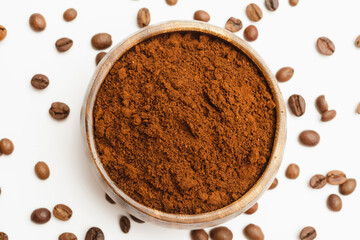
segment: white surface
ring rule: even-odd
[[[230,16],[239,17],[246,27],[250,22],[245,15],[245,7],[251,0],[210,1],[206,0],[182,0],[174,7],[168,6],[164,0],[141,1],[121,0],[86,1],[2,0],[0,10],[0,24],[8,28],[8,36],[0,44],[0,138],[7,137],[15,142],[15,150],[12,156],[0,156],[0,185],[2,192],[0,199],[0,231],[6,232],[11,240],[22,239],[55,239],[64,231],[73,232],[82,240],[88,228],[96,225],[103,230],[107,239],[180,239],[189,239],[189,231],[165,229],[149,224],[133,223],[130,233],[126,235],[121,232],[117,221],[124,211],[105,201],[103,192],[89,171],[88,164],[82,149],[79,122],[80,110],[84,93],[95,68],[94,58],[97,52],[91,48],[90,39],[97,32],[109,32],[115,44],[138,29],[136,23],[137,10],[142,7],[149,7],[153,23],[176,19],[191,19],[195,10],[204,9],[210,13],[212,24],[223,26]],[[288,140],[283,163],[278,175],[279,185],[275,190],[267,192],[260,200],[258,212],[251,216],[243,215],[225,224],[234,232],[234,239],[244,239],[241,229],[249,223],[254,223],[262,227],[267,239],[298,239],[299,230],[310,224],[318,230],[318,239],[358,239],[360,204],[359,189],[352,195],[343,198],[343,210],[339,213],[330,212],[326,206],[326,198],[331,193],[337,193],[337,187],[328,186],[320,190],[313,190],[307,186],[311,176],[318,173],[325,174],[328,170],[339,169],[360,181],[359,145],[360,117],[354,113],[359,100],[360,50],[354,47],[354,41],[359,32],[360,0],[349,0],[345,3],[333,0],[301,1],[297,7],[290,7],[287,0],[280,0],[280,8],[273,13],[266,10],[262,0],[254,0],[262,7],[264,14],[263,20],[255,24],[259,30],[259,39],[251,44],[260,54],[275,73],[278,68],[289,65],[295,68],[294,78],[287,83],[279,84],[285,99],[295,92],[303,95],[307,102],[307,113],[300,118],[288,116]],[[30,220],[31,211],[39,207],[51,208],[58,203],[65,203],[73,209],[74,215],[69,222],[61,222],[54,218],[45,225],[35,225]],[[322,123],[314,105],[315,98],[321,94],[325,94],[330,107],[337,110],[338,116],[332,122]],[[71,112],[67,120],[59,123],[50,118],[48,110],[52,101],[63,101],[69,104]],[[302,147],[297,140],[298,133],[306,129],[316,129],[321,135],[321,143],[315,148]],[[324,57],[317,53],[315,46],[316,39],[324,35],[332,39],[336,46],[336,53],[330,57]],[[28,24],[28,17],[35,12],[43,13],[47,21],[47,29],[41,33],[32,32]],[[42,92],[31,88],[30,79],[36,73],[45,73],[50,79],[50,86]],[[33,168],[37,161],[46,161],[51,169],[51,177],[45,181],[37,180]],[[61,54],[56,51],[54,44],[59,37],[69,37],[75,41],[70,51]],[[288,163],[297,163],[302,170],[298,180],[288,180],[283,176]],[[72,6],[78,10],[78,18],[69,24],[62,19],[63,11]],[[236,34],[242,36],[243,31]]]

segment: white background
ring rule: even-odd
[[[82,148],[79,119],[83,96],[95,68],[94,60],[97,53],[90,45],[90,38],[97,32],[109,32],[115,44],[138,29],[136,22],[137,10],[142,7],[149,7],[153,23],[176,19],[191,20],[194,12],[199,9],[207,10],[211,16],[211,23],[222,27],[230,16],[239,17],[245,26],[250,25],[244,11],[250,0],[225,0],[179,0],[178,6],[170,7],[162,0],[108,0],[96,1],[0,0],[0,24],[8,28],[8,36],[0,44],[0,138],[9,137],[15,144],[15,150],[12,156],[0,156],[0,185],[2,192],[0,199],[0,231],[6,232],[11,240],[21,239],[54,240],[64,231],[73,232],[82,240],[88,228],[96,225],[103,230],[107,239],[173,239],[189,239],[189,231],[166,229],[149,224],[133,223],[130,233],[126,235],[121,232],[118,223],[119,218],[124,212],[120,208],[105,201],[103,192],[89,171],[88,162]],[[360,180],[359,146],[360,134],[360,116],[355,114],[355,109],[360,100],[360,49],[355,48],[354,41],[360,30],[360,0],[339,1],[331,0],[300,0],[298,7],[290,7],[286,0],[280,0],[280,8],[273,13],[266,10],[262,0],[254,0],[263,10],[264,18],[255,24],[259,30],[259,39],[251,44],[265,60],[273,72],[284,66],[293,66],[296,73],[290,82],[279,84],[285,99],[295,93],[303,95],[307,102],[307,110],[304,116],[297,118],[288,114],[288,140],[283,162],[278,175],[279,185],[275,190],[267,192],[260,200],[258,212],[251,216],[243,215],[225,224],[234,232],[234,239],[244,239],[242,228],[251,222],[262,227],[267,239],[298,239],[299,231],[309,224],[317,229],[319,239],[359,239],[360,189],[351,195],[343,198],[343,210],[336,214],[326,208],[326,199],[329,194],[338,192],[336,187],[328,186],[320,190],[314,190],[307,186],[312,175],[335,169],[343,170],[350,177]],[[62,222],[54,218],[44,225],[33,224],[30,220],[30,214],[35,208],[44,207],[51,209],[58,203],[66,203],[75,213],[69,222]],[[331,109],[337,109],[338,116],[332,122],[322,123],[314,105],[315,98],[321,94],[325,94]],[[63,101],[71,107],[71,113],[66,121],[58,122],[49,117],[48,110],[53,101]],[[298,133],[306,129],[316,129],[321,135],[321,143],[315,148],[302,147],[297,140]],[[330,57],[324,57],[317,53],[315,46],[316,39],[324,35],[332,39],[336,46],[336,53]],[[32,32],[28,24],[28,17],[35,12],[43,13],[47,21],[47,29],[41,33]],[[51,177],[43,182],[34,175],[33,167],[37,161],[46,161],[51,168]],[[30,86],[30,78],[37,73],[46,74],[50,79],[50,86],[41,92]],[[53,45],[59,37],[68,37],[74,40],[74,46],[67,53],[58,53]],[[284,177],[284,172],[288,164],[295,162],[301,167],[301,174],[297,180],[289,180]],[[72,6],[78,10],[78,19],[69,23],[62,19],[63,11]]]

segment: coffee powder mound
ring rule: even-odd
[[[224,207],[237,200],[253,186],[262,174],[271,155],[276,127],[276,106],[268,84],[256,65],[241,51],[217,38],[197,33],[171,33],[152,38],[135,46],[122,56],[114,65],[99,90],[94,109],[94,128],[97,150],[104,167],[113,181],[128,195],[138,202],[150,207],[167,213],[196,214],[213,211]]]

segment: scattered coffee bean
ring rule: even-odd
[[[303,228],[301,232],[300,233],[300,239],[303,240],[314,240],[317,236],[316,230],[312,227],[308,226],[308,227]]]
[[[112,204],[116,204],[114,200],[107,194],[105,192],[105,197],[108,202]]]
[[[250,41],[255,41],[258,37],[258,32],[257,28],[253,25],[249,25],[249,26],[245,28],[244,33],[244,37],[247,41],[252,42]]]
[[[360,48],[360,35],[356,38],[355,42],[355,46],[358,48]]]
[[[96,56],[95,63],[96,61],[96,65],[98,65],[102,59],[107,53],[105,52],[99,52]]]
[[[340,185],[346,182],[347,178],[346,179],[346,174],[341,171],[337,170],[333,170],[333,171],[328,172],[326,176],[327,180],[328,183],[332,185]]]
[[[131,225],[129,218],[125,216],[123,216],[120,218],[120,222],[119,222],[121,230],[123,231],[121,232],[128,233],[130,231]]]
[[[250,3],[246,8],[246,13],[248,17],[251,21],[257,22],[261,20],[263,16],[262,10],[261,10],[259,6],[253,3]]]
[[[266,6],[268,10],[273,11],[277,10],[277,9],[279,6],[279,1],[277,0],[265,0],[265,6]]]
[[[77,16],[77,12],[74,8],[70,8],[68,9],[63,13],[63,17],[65,21],[73,21]]]
[[[291,96],[290,96],[288,100],[288,104],[292,113],[296,116],[298,117],[302,116],[305,112],[306,108],[306,104],[305,100],[301,95],[295,94]]]
[[[36,174],[39,179],[44,180],[48,178],[50,174],[50,171],[48,165],[44,162],[41,161],[36,164],[34,169]]]
[[[1,186],[0,189],[0,196],[2,192]]]
[[[66,221],[70,219],[73,213],[70,207],[67,206],[63,204],[57,204],[53,209],[53,215],[58,219],[64,221]]]
[[[68,38],[64,37],[65,38],[61,38],[56,41],[55,45],[58,51],[61,52],[65,52],[69,50],[73,45],[73,40],[72,40]]]
[[[233,232],[232,234],[231,230],[226,227],[215,227],[217,228],[213,228],[210,232],[210,236],[212,240],[232,240],[233,238]]]
[[[355,179],[347,179],[343,184],[339,185],[339,190],[340,194],[345,195],[349,195],[354,192],[355,189],[357,185],[357,183]]]
[[[284,67],[280,69],[279,69],[277,73],[276,74],[276,79],[280,82],[286,82],[290,80],[293,76],[294,72],[294,69],[290,67]]]
[[[330,121],[335,118],[337,113],[336,114],[336,110],[329,110],[327,111],[322,114],[321,121],[326,122]]]
[[[0,41],[4,39],[6,37],[7,33],[7,31],[5,27],[1,25],[0,26]]]
[[[149,25],[151,20],[150,12],[148,8],[142,8],[140,9],[139,10],[137,16],[137,22],[139,27],[141,28],[145,27]]]
[[[166,3],[171,6],[176,5],[178,1],[179,0],[166,0]]]
[[[261,228],[258,226],[254,224],[249,224],[244,228],[243,232],[246,238],[250,240],[264,240],[264,235]]]
[[[75,234],[67,232],[64,233],[63,233],[59,236],[58,240],[77,240],[77,238]]]
[[[0,232],[0,240],[8,240],[8,235],[5,233],[4,232]]]
[[[93,36],[91,40],[92,45],[95,49],[100,50],[105,49],[111,46],[112,44],[112,38],[110,34],[106,33],[98,33]]]
[[[316,106],[318,110],[320,113],[324,113],[324,112],[328,111],[328,104],[326,100],[324,95],[319,95],[321,96],[317,97],[316,102]]]
[[[210,16],[206,11],[202,10],[199,10],[195,12],[194,15],[194,20],[202,21],[204,22],[208,22],[210,20]]]
[[[29,23],[31,27],[33,30],[38,32],[43,31],[46,27],[46,21],[42,14],[36,13],[35,13],[31,15],[29,19]]]
[[[319,189],[323,188],[326,184],[327,182],[326,177],[320,174],[317,174],[313,176],[310,180],[309,185],[314,189]]]
[[[37,74],[33,76],[31,80],[31,84],[34,88],[39,89],[39,90],[44,89],[49,85],[49,81],[48,77],[42,74]]]
[[[335,46],[334,44],[329,38],[325,37],[319,37],[317,41],[317,48],[320,53],[324,55],[328,56],[332,55],[335,51]]]
[[[250,215],[254,214],[258,209],[258,203],[255,203],[254,205],[245,212],[245,214]]]
[[[51,214],[49,210],[45,208],[39,208],[35,210],[34,210],[31,215],[31,220],[35,223],[39,224],[43,224],[49,221],[51,217]]]
[[[278,183],[278,179],[276,178],[275,178],[270,187],[269,190],[275,189],[277,187]]]
[[[358,114],[360,114],[360,102],[357,107],[356,112]]]
[[[297,6],[299,2],[299,0],[289,0],[289,4],[292,6]]]
[[[298,165],[296,164],[290,164],[286,170],[286,174],[285,172],[286,177],[290,179],[294,179],[298,178],[298,177],[300,173],[300,169]]]
[[[53,103],[52,103],[51,107],[49,110],[50,115],[55,119],[58,120],[62,120],[67,118],[70,112],[70,109],[67,104],[60,102],[55,102]]]
[[[85,239],[86,240],[105,240],[104,234],[102,230],[99,228],[97,227],[93,227],[89,229],[86,234]]]
[[[332,194],[328,197],[327,201],[327,205],[330,210],[337,212],[341,210],[342,208],[342,202],[341,198],[337,195],[336,194]]]
[[[241,20],[233,17],[230,17],[226,23],[225,25],[225,29],[226,29],[232,32],[237,32],[241,30],[243,26]]]
[[[135,217],[136,216],[130,215],[131,219],[136,222],[141,224],[144,223],[146,222],[140,219]]]
[[[12,141],[9,139],[5,138],[0,140],[0,151],[2,154],[9,155],[14,151],[14,145]]]
[[[301,132],[299,136],[299,139],[302,144],[306,146],[312,147],[318,145],[320,141],[320,136],[316,131],[310,130],[306,130],[302,132]]]
[[[193,230],[190,232],[191,240],[208,240],[208,235],[205,230],[201,229],[196,229],[198,230]]]

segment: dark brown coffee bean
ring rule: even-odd
[[[328,56],[332,55],[335,51],[335,46],[334,44],[329,38],[325,37],[319,37],[317,41],[317,48],[320,53],[324,55]]]
[[[246,238],[250,240],[264,240],[264,235],[260,227],[254,224],[249,224],[244,228],[243,232]]]
[[[96,65],[98,65],[102,59],[107,53],[105,52],[99,52],[96,56],[95,63],[96,61]]]
[[[114,200],[113,202],[113,200],[109,195],[105,193],[105,197],[108,202],[112,204],[116,204]]]
[[[318,145],[320,141],[320,136],[316,131],[310,130],[306,130],[302,132],[301,132],[299,136],[299,139],[302,144],[306,146],[312,147]]]
[[[255,203],[254,205],[245,212],[245,214],[250,215],[254,214],[258,209],[258,203]]]
[[[77,240],[77,238],[75,234],[67,232],[64,233],[63,233],[59,236],[58,240]]]
[[[314,240],[317,236],[316,230],[312,227],[308,226],[308,227],[303,228],[301,232],[300,233],[300,239],[303,240]]]
[[[205,230],[201,229],[196,229],[198,230],[193,230],[190,232],[191,240],[208,240],[208,235]]]
[[[39,208],[35,210],[34,210],[31,215],[31,220],[35,223],[39,224],[43,224],[49,221],[51,217],[51,214],[49,210],[45,208]]]
[[[150,24],[151,18],[150,12],[148,8],[140,8],[137,15],[137,22],[139,27],[142,28],[148,26]]]
[[[296,6],[299,2],[299,0],[289,0],[289,4],[292,6]]]
[[[290,179],[294,179],[298,178],[298,177],[300,173],[300,169],[298,165],[296,164],[290,164],[286,170],[286,174],[285,172],[286,177]]]
[[[48,77],[42,74],[37,74],[33,76],[31,80],[31,84],[34,88],[39,89],[39,90],[44,89],[49,85],[49,81]]]
[[[252,42],[250,41],[255,41],[258,37],[258,32],[257,28],[253,25],[249,25],[249,26],[245,28],[244,33],[244,37],[247,41]]]
[[[7,33],[7,31],[5,27],[1,25],[0,26],[0,41],[4,39],[6,37]]]
[[[345,195],[349,195],[354,192],[355,188],[356,190],[357,183],[355,179],[347,179],[343,184],[339,185],[339,190],[340,194]]]
[[[251,21],[257,22],[261,20],[263,16],[262,10],[261,10],[259,6],[253,3],[250,3],[246,8],[246,13],[248,17]]]
[[[166,3],[171,6],[176,5],[178,1],[179,0],[166,0]]]
[[[360,35],[356,38],[355,42],[355,46],[358,48],[360,48]],[[1,28],[1,27],[0,26],[0,28]]]
[[[336,114],[336,110],[331,110],[327,111],[322,114],[321,121],[326,122],[330,121],[335,118],[337,113]]]
[[[328,197],[327,201],[327,205],[330,210],[337,212],[341,210],[342,208],[342,202],[341,198],[337,195],[336,194],[332,194]]]
[[[206,22],[210,21],[210,16],[206,11],[202,10],[199,10],[195,12],[194,15],[194,20],[196,20]]]
[[[275,189],[277,187],[278,183],[278,179],[276,178],[275,178],[270,187],[269,190]]]
[[[279,69],[277,73],[276,74],[276,79],[280,82],[286,82],[288,81],[293,77],[294,73],[294,69],[290,67],[284,67],[280,69]]]
[[[99,228],[95,227],[93,227],[89,229],[86,234],[85,239],[86,240],[103,240],[105,239],[103,231]]]
[[[268,10],[273,11],[277,10],[277,9],[279,6],[279,1],[277,0],[265,0],[265,6],[266,6]]]
[[[50,115],[55,119],[58,120],[62,120],[67,118],[70,112],[70,109],[67,104],[60,102],[55,102],[53,103],[52,103],[51,107],[49,110]]]
[[[38,32],[43,31],[46,27],[46,21],[42,14],[36,13],[35,13],[31,15],[29,19],[29,23],[31,27],[33,30]]]
[[[337,170],[333,170],[333,171],[328,172],[326,176],[327,180],[328,183],[332,185],[340,185],[346,182],[347,178],[346,179],[346,174],[341,171]]]
[[[70,8],[68,9],[63,13],[63,17],[65,21],[70,21],[74,20],[77,16],[77,12],[74,8]]]
[[[210,232],[210,236],[212,240],[232,240],[233,238],[233,232],[232,234],[231,230],[226,227],[215,227],[217,228],[213,228]]]
[[[14,151],[14,145],[12,141],[9,139],[5,138],[0,140],[0,151],[2,154],[9,155]]]
[[[48,166],[45,162],[44,162],[41,161],[36,164],[34,169],[36,174],[39,179],[44,180],[48,178],[50,174],[50,170]]]
[[[73,45],[73,40],[72,40],[68,38],[64,37],[65,38],[61,38],[56,41],[55,45],[58,51],[61,52],[65,52],[69,50]]]
[[[288,104],[292,113],[296,116],[298,117],[302,116],[305,112],[306,108],[306,104],[305,100],[301,95],[295,94],[291,96],[290,96],[288,100]]]
[[[146,222],[140,219],[135,217],[136,216],[130,215],[131,219],[136,222],[141,224],[144,223]]]
[[[243,26],[241,20],[233,17],[230,17],[226,23],[225,25],[225,29],[226,29],[232,32],[237,32],[241,30]]]
[[[8,240],[8,235],[5,233],[4,232],[0,232],[0,240]]]
[[[129,218],[125,216],[123,216],[120,218],[120,222],[119,222],[121,230],[123,231],[121,232],[128,233],[130,231],[131,225]]]
[[[360,114],[360,104],[358,104],[356,111],[357,114]]]
[[[319,189],[323,188],[326,184],[327,182],[326,177],[320,174],[317,174],[313,176],[310,180],[309,185],[314,189]]]
[[[70,219],[73,213],[70,207],[67,206],[63,204],[57,204],[53,209],[53,215],[58,219],[64,221],[66,221]]]
[[[320,113],[324,113],[324,112],[328,111],[328,104],[326,100],[324,95],[319,95],[321,96],[317,97],[316,102],[316,106],[318,110]]]
[[[95,49],[100,50],[105,49],[111,46],[112,44],[112,38],[110,34],[106,33],[98,33],[93,36],[91,40],[92,45]]]

